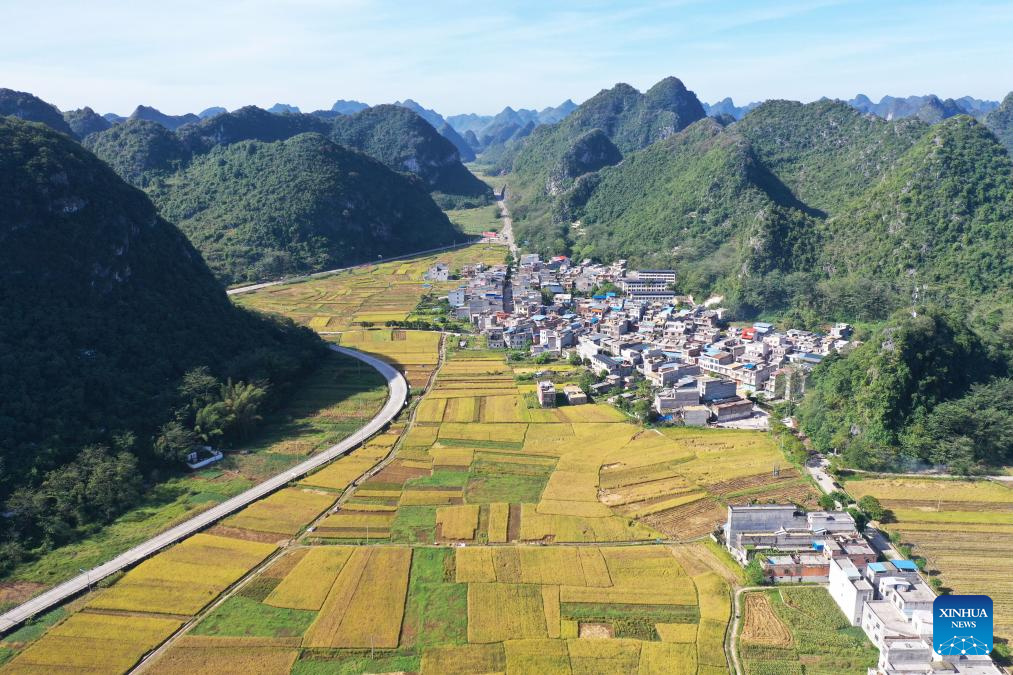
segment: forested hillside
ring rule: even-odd
[[[713,119],[704,119],[672,137],[627,156],[621,165],[602,170],[597,177],[584,179],[593,188],[582,202],[584,187],[580,182],[561,202],[570,204],[581,225],[571,233],[574,255],[605,260],[631,256],[649,267],[671,265],[679,272],[679,289],[698,294],[717,287],[729,291],[739,283],[739,274],[750,275],[752,281],[772,270],[804,270],[815,261],[815,223],[803,205],[756,159],[748,142],[739,133],[727,132]]]
[[[670,77],[658,83],[643,94],[627,84],[620,84],[599,93],[579,106],[559,123],[539,126],[521,141],[513,144],[499,162],[510,165],[513,175],[511,183],[512,208],[517,217],[517,237],[531,241],[534,248],[555,238],[538,231],[544,227],[554,228],[553,203],[557,196],[571,187],[576,176],[568,176],[561,165],[578,143],[586,142],[585,133],[598,129],[623,154],[633,152],[672,135],[706,116],[698,98],[677,79]]]
[[[29,93],[4,88],[0,88],[0,118],[8,116],[44,124],[55,130],[73,136],[73,132],[60,111],[54,106]]]
[[[791,310],[825,318],[875,320],[914,300],[945,302],[969,299],[990,312],[1008,299],[1013,268],[1005,253],[1013,236],[1013,170],[1007,153],[983,124],[961,114],[931,126],[914,118],[890,122],[831,100],[806,104],[784,101],[765,102],[728,127],[710,118],[657,140],[658,116],[628,114],[631,109],[667,110],[651,101],[683,101],[681,120],[696,115],[679,88],[669,82],[669,95],[640,95],[623,84],[592,98],[561,124],[540,128],[527,139],[513,161],[510,186],[517,238],[532,250],[600,259],[628,258],[635,265],[678,269],[678,290],[699,295],[717,293],[742,316]],[[565,162],[576,153],[591,159],[586,137],[572,135],[574,125],[593,124],[624,153],[621,159],[598,146],[600,162]]]
[[[177,135],[156,122],[140,120],[129,120],[114,126],[103,132],[89,135],[84,141],[84,145],[115,170],[121,177],[137,187],[144,188],[156,178],[181,169],[189,160],[192,154],[184,145]]]
[[[433,127],[411,110],[397,105],[380,105],[346,116],[339,116],[333,120],[332,138],[339,144],[357,150],[378,160],[393,170],[412,173],[420,177],[440,202],[448,206],[485,203],[492,197],[489,188],[464,167],[455,145],[439,134]]]
[[[366,110],[360,116],[327,120],[311,115],[287,113],[275,114],[250,106],[228,113],[222,113],[172,132],[158,123],[134,119],[88,136],[84,143],[132,184],[147,190],[164,217],[178,224],[200,250],[217,276],[226,283],[261,280],[329,268],[450,243],[463,237],[434,203],[429,191],[461,189],[469,194],[460,198],[484,203],[490,190],[462,166],[452,145],[413,112],[390,105],[386,111]]]
[[[944,464],[957,472],[1013,464],[1013,384],[1009,378],[1009,345],[983,339],[973,331],[960,311],[928,307],[896,316],[847,357],[832,356],[816,368],[799,414],[803,429],[818,451],[842,451],[847,465],[874,469],[911,470]]]
[[[304,134],[277,143],[247,141],[220,147],[195,159],[185,170],[153,185],[151,193],[163,216],[178,225],[202,253],[219,278],[227,282],[248,281],[336,267],[384,256],[426,249],[463,239],[428,195],[420,180],[391,171],[371,158],[342,147],[318,134]]]
[[[82,139],[92,133],[100,132],[111,128],[111,123],[103,117],[94,112],[90,107],[85,107],[80,109],[64,112],[63,116],[77,138]]]
[[[928,126],[917,120],[889,122],[873,115],[863,114],[841,102],[825,100],[807,104],[790,101],[768,101],[751,110],[733,129],[748,140],[757,157],[807,205],[828,214],[834,214],[848,202],[864,192],[890,169],[899,157],[923,135]]]
[[[156,468],[174,468],[199,437],[226,444],[242,437],[265,406],[316,359],[321,343],[308,331],[257,316],[233,306],[196,251],[179,230],[160,217],[144,193],[126,184],[110,168],[70,138],[36,124],[0,118],[0,347],[0,500],[14,517],[0,519],[0,568],[16,560],[22,550],[40,545],[58,545],[115,516],[139,496],[143,477]],[[182,385],[199,385],[199,392]]]
[[[1003,144],[1009,153],[1013,156],[1013,92],[1010,92],[1005,98],[1000,106],[989,114],[985,119],[985,123]]]
[[[1013,243],[1013,161],[992,134],[980,123],[966,116],[957,116],[930,128],[881,180],[826,223],[823,264],[829,278],[871,278],[895,281],[909,300],[929,300],[944,303],[951,299],[997,297],[1009,300],[1013,284],[1013,260],[1008,253]]]

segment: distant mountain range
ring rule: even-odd
[[[875,114],[887,120],[915,117],[931,123],[959,114],[966,114],[980,118],[1000,106],[997,101],[980,100],[967,96],[957,99],[941,99],[934,95],[899,97],[885,96],[877,103],[873,103],[865,94],[859,94],[854,98],[846,102],[862,112]]]
[[[749,103],[743,106],[736,106],[729,96],[716,103],[712,104],[702,103],[703,106],[708,116],[717,117],[724,115],[728,115],[735,120],[739,120],[748,112],[759,105],[759,102],[755,102]]]

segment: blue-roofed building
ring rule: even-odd
[[[899,570],[904,571],[918,571],[917,565],[913,561],[909,560],[899,559],[901,560],[893,560],[891,561],[894,567]]]

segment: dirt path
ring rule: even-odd
[[[506,201],[507,191],[506,187],[504,187],[501,194],[497,198],[497,203],[499,207],[503,224],[500,236],[505,239],[512,253],[517,257],[517,246],[514,238],[513,229],[512,218]]]

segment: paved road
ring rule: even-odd
[[[462,243],[419,251],[399,256],[387,257],[374,262],[364,263],[343,268],[338,268],[300,276],[289,277],[273,281],[238,287],[227,290],[227,295],[235,295],[247,293],[278,285],[322,277],[348,270],[371,266],[380,263],[411,258],[418,256],[467,246],[477,242],[478,238],[472,238]]]
[[[390,365],[372,356],[353,350],[332,345],[334,351],[359,359],[379,371],[387,380],[389,395],[385,406],[368,423],[346,439],[296,466],[164,532],[116,557],[112,560],[51,589],[0,616],[0,635],[30,618],[85,590],[89,585],[142,560],[164,548],[193,534],[222,518],[282,487],[288,483],[346,453],[380,430],[399,413],[407,401],[408,385],[404,377]]]
[[[821,455],[816,455],[805,463],[806,470],[814,479],[822,490],[828,494],[838,489],[834,485],[834,479],[827,471],[830,465],[829,461]]]

